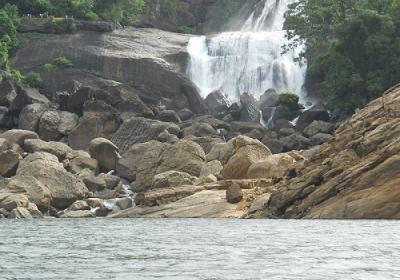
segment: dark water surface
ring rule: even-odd
[[[211,279],[265,280],[274,279],[400,279],[400,222],[382,221],[291,221],[269,220],[210,220],[206,219],[160,220],[128,219],[117,220],[101,219],[81,220],[0,220],[0,279],[27,279],[31,280],[60,279]]]

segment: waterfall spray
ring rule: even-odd
[[[257,97],[261,96],[266,90],[272,88],[279,92],[286,91],[291,91],[297,94],[302,98],[304,94],[303,87],[307,65],[298,63],[296,60],[303,47],[282,54],[282,47],[288,43],[283,27],[284,23],[284,15],[289,5],[294,0],[266,0],[262,11],[258,16],[255,10],[245,22],[241,30],[237,32],[225,32],[211,37],[201,36],[192,38],[188,45],[190,60],[188,74],[194,83],[198,86],[203,97],[216,90],[220,90],[223,94],[233,101],[237,101],[242,93],[248,92]]]

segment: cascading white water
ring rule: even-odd
[[[288,5],[296,0],[266,0],[262,12],[258,14],[255,10],[243,25],[241,31],[235,32],[225,32],[209,38],[205,36],[191,38],[188,47],[190,58],[188,73],[191,79],[199,88],[203,97],[216,90],[220,90],[224,95],[235,101],[243,92],[248,92],[258,97],[268,89],[272,88],[279,92],[286,91],[293,91],[301,97],[304,95],[302,87],[304,83],[306,68],[305,63],[301,64],[296,61],[301,48],[282,54],[282,48],[288,41],[283,30],[284,20],[284,14],[287,10]]]

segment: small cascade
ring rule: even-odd
[[[306,63],[300,64],[296,60],[303,47],[282,54],[282,47],[288,43],[283,27],[284,23],[284,15],[287,10],[287,6],[295,0],[266,0],[261,12],[255,10],[244,23],[242,29],[236,32],[226,32],[210,37],[203,36],[191,38],[188,47],[190,58],[188,73],[191,79],[199,88],[203,97],[215,90],[219,90],[233,101],[237,101],[242,93],[249,92],[257,98],[263,94],[267,89],[274,88],[277,92],[288,91],[296,92],[302,99],[306,67]]]

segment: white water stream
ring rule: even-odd
[[[267,89],[273,88],[278,92],[291,91],[302,97],[304,96],[303,87],[306,69],[306,63],[300,64],[295,59],[301,51],[302,47],[292,51],[282,54],[282,48],[288,41],[283,30],[284,20],[284,14],[287,10],[288,5],[296,0],[265,0],[262,12],[255,10],[244,23],[242,29],[236,32],[225,32],[211,37],[201,36],[192,38],[187,46],[190,57],[188,72],[191,79],[198,87],[202,96],[206,97],[211,91],[219,90],[232,101],[236,101],[242,93],[249,92],[257,98],[263,94]]]

